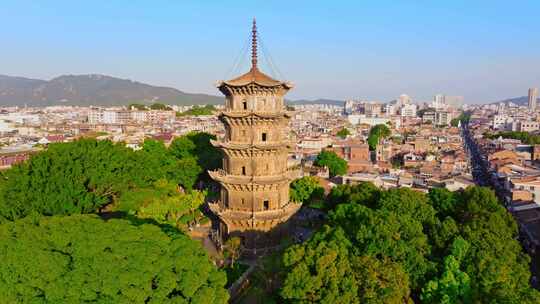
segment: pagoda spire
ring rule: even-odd
[[[252,69],[257,69],[257,65],[258,61],[257,56],[257,31],[256,20],[257,19],[253,18],[252,31],[252,53],[251,55]]]

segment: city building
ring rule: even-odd
[[[301,204],[289,201],[289,185],[292,178],[287,165],[288,152],[290,148],[287,129],[289,118],[284,106],[284,96],[292,87],[291,83],[281,82],[273,79],[260,71],[257,65],[257,34],[255,20],[252,31],[252,66],[248,72],[234,79],[220,82],[217,87],[225,96],[225,110],[218,116],[225,126],[225,135],[223,139],[211,143],[223,152],[223,169],[208,172],[212,178],[221,184],[221,193],[219,201],[209,204],[210,209],[220,218],[219,233],[221,237],[240,236],[245,249],[255,249],[270,246],[284,231],[284,223],[300,208]]]
[[[435,94],[433,101],[431,105],[434,108],[438,110],[441,109],[446,109],[450,107],[456,109],[457,109],[463,106],[463,100],[464,100],[463,96],[453,96],[441,94],[437,94],[436,96]]]
[[[401,116],[404,117],[416,117],[417,111],[417,105],[413,104],[405,104],[401,109]]]
[[[537,101],[538,97],[538,88],[529,88],[528,93],[528,106],[529,110],[534,111],[536,110]]]
[[[529,132],[538,131],[540,128],[540,123],[537,121],[519,121],[517,124],[517,126],[516,131],[525,132]]]

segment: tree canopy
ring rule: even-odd
[[[82,139],[71,143],[65,143],[51,144],[47,150],[31,157],[29,161],[14,166],[10,169],[2,173],[3,177],[0,183],[0,215],[11,220],[25,216],[32,212],[48,215],[59,214],[90,213],[111,202],[114,197],[132,186],[142,186],[147,184],[149,180],[148,176],[143,175],[135,159],[135,152],[118,144],[114,144],[109,141],[97,141],[93,139]]]
[[[133,151],[120,143],[115,144],[107,140],[82,139],[69,143],[50,144],[48,149],[33,156],[27,161],[17,165],[2,173],[0,184],[0,217],[12,220],[34,213],[50,215],[92,213],[115,201],[126,192],[153,187],[157,181],[164,179],[181,186],[188,191],[193,187],[198,179],[206,177],[205,170],[216,168],[220,163],[220,153],[209,143],[213,136],[206,133],[190,133],[174,140],[172,145],[168,149],[162,142],[149,139],[144,142],[142,151]]]
[[[224,273],[218,270],[211,263],[199,244],[182,234],[168,235],[155,225],[145,224],[136,227],[125,220],[114,220],[104,221],[91,214],[65,217],[54,216],[35,219],[29,218],[0,225],[0,297],[4,303],[204,303],[227,303],[228,295],[224,287],[226,280]]]
[[[321,199],[324,195],[324,190],[321,186],[317,178],[312,176],[306,176],[295,180],[291,183],[290,190],[290,200],[296,202],[303,203],[307,203],[312,200],[317,199]]]
[[[412,299],[417,299],[422,303],[540,303],[540,293],[529,286],[529,258],[523,251],[517,240],[517,228],[515,222],[501,205],[491,190],[480,187],[470,187],[461,193],[452,193],[446,190],[431,189],[428,195],[405,188],[380,190],[367,183],[354,186],[344,185],[334,187],[328,197],[330,209],[328,223],[307,242],[288,248],[283,255],[284,281],[280,294],[284,300],[296,303],[412,303]]]
[[[173,109],[162,103],[154,103],[150,105],[150,109],[155,110],[164,110],[169,111]]]
[[[540,135],[536,135],[530,132],[508,131],[503,131],[499,132],[493,133],[488,133],[484,135],[486,138],[495,139],[501,137],[503,138],[514,139],[520,140],[522,143],[527,144],[533,145],[540,144]]]
[[[195,106],[187,111],[181,112],[177,112],[177,116],[195,116],[208,115],[212,115],[217,109],[212,105],[207,105],[203,107]]]
[[[135,109],[141,111],[146,111],[149,109],[145,106],[147,105],[137,103],[133,103],[128,106],[129,109]]]
[[[374,126],[370,129],[370,130],[368,138],[368,144],[370,148],[370,150],[375,150],[377,145],[381,139],[389,137],[391,135],[391,131],[390,130],[386,125],[382,124],[378,124]]]
[[[337,132],[336,135],[341,138],[344,139],[349,135],[351,134],[349,130],[347,128],[343,128]]]
[[[344,175],[347,171],[347,162],[343,159],[338,156],[335,152],[331,151],[321,151],[317,156],[314,162],[314,165],[320,167],[327,167],[329,170],[330,176]]]

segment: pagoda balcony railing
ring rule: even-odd
[[[214,203],[210,203],[208,204],[211,211],[219,215],[227,215],[230,217],[240,219],[248,219],[252,218],[263,219],[270,219],[280,215],[289,213],[293,212],[297,210],[301,207],[301,204],[296,202],[290,202],[283,206],[279,208],[266,210],[247,210],[231,209],[220,205],[220,204],[216,202]]]
[[[214,171],[220,176],[226,176],[228,175],[227,172],[223,169],[220,168]]]
[[[303,176],[303,171],[301,167],[302,166],[295,166],[287,168],[287,171],[289,178],[294,179],[295,179],[299,178]]]
[[[296,142],[286,138],[284,140],[278,141],[248,141],[242,142],[238,141],[220,140],[211,140],[212,145],[216,146],[220,146],[234,148],[239,148],[237,149],[254,147],[267,148],[287,146],[294,147],[296,144]]]
[[[221,114],[234,117],[243,117],[249,115],[254,115],[264,117],[277,117],[285,115],[289,117],[290,117],[291,113],[291,112],[283,110],[266,111],[252,110],[238,110],[226,109],[219,112],[218,115],[222,115]]]
[[[287,170],[281,174],[273,175],[237,175],[228,173],[222,169],[216,169],[218,170],[208,171],[208,172],[212,178],[216,178],[221,181],[232,182],[248,183],[250,182],[261,183],[259,182],[268,183],[280,182],[288,179],[293,179],[298,178],[301,174],[301,170]]]

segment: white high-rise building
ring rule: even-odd
[[[463,96],[451,96],[442,94],[438,94],[434,96],[434,101],[433,99],[432,107],[436,109],[446,109],[449,107],[456,108],[454,109],[460,108],[463,104]]]
[[[408,95],[404,94],[403,94],[399,96],[399,98],[398,102],[400,106],[403,106],[411,104],[412,100]]]
[[[441,109],[445,108],[445,96],[441,94],[438,94],[434,96],[434,100],[432,104],[433,108],[437,109]]]
[[[351,100],[346,100],[344,106],[344,113],[348,115],[353,113],[354,108],[355,104],[355,101]]]
[[[530,88],[528,91],[528,106],[529,110],[534,111],[536,110],[536,107],[538,95],[538,88]]]
[[[463,96],[451,96],[445,95],[444,97],[444,101],[447,106],[451,107],[456,109],[461,107],[463,104],[463,100],[464,100]]]
[[[404,117],[416,117],[417,115],[417,105],[415,104],[405,104],[401,109],[401,116]]]

